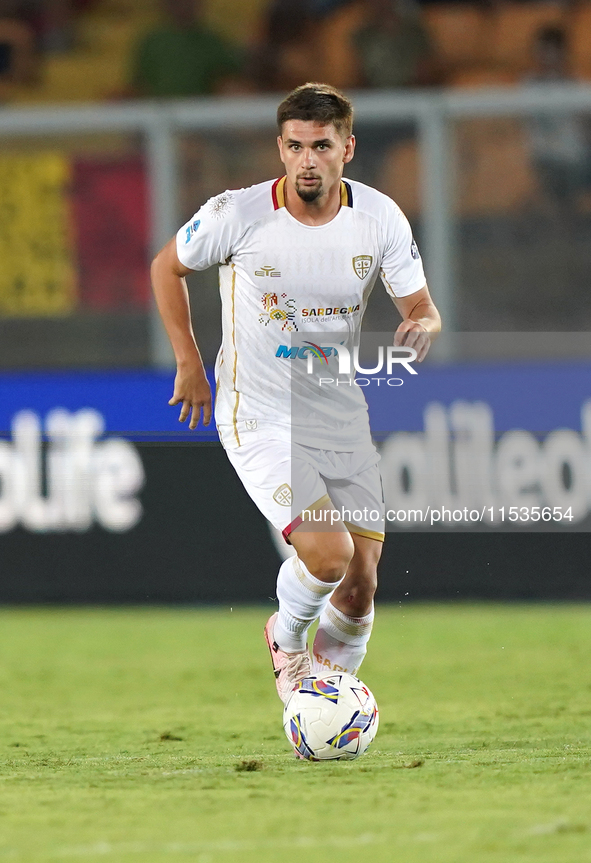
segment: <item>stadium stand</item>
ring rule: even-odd
[[[506,3],[499,5],[495,16],[494,35],[492,45],[492,61],[502,67],[506,68],[522,74],[529,68],[532,44],[536,34],[541,27],[553,25],[558,26],[568,25],[568,12],[563,4],[549,3]]]
[[[316,16],[309,2],[305,0],[297,6],[288,0],[272,0],[260,17],[256,36],[250,48],[250,58],[248,74],[255,88],[260,91],[279,91],[292,89],[306,79],[322,79],[322,71],[319,66],[319,60],[322,56],[322,39],[318,37],[318,25]]]
[[[591,3],[586,2],[572,6],[554,2],[502,3],[489,7],[480,7],[455,3],[430,6],[424,10],[425,21],[445,67],[447,83],[452,86],[482,86],[517,84],[530,65],[531,47],[536,33],[544,26],[561,26],[566,30],[572,43],[573,69],[578,78],[591,78],[591,43],[589,39],[591,24]]]
[[[522,208],[536,193],[536,182],[532,170],[521,124],[512,119],[502,119],[464,121],[458,125],[456,186],[457,192],[456,201],[458,213],[463,217],[491,216],[514,213]],[[415,141],[407,141],[392,150],[384,166],[384,190],[394,196],[401,207],[410,216],[416,218],[420,216],[419,183],[419,155]]]
[[[454,2],[426,6],[422,13],[425,25],[433,42],[443,73],[443,84],[464,87],[510,85],[518,83],[529,64],[531,46],[535,33],[543,26],[563,26],[569,33],[573,47],[573,64],[575,73],[581,78],[591,78],[591,43],[589,36],[591,25],[591,3],[585,2],[572,6],[545,1],[523,3],[503,2],[489,6]],[[359,86],[361,81],[359,64],[354,45],[354,35],[367,18],[367,8],[363,0],[356,1],[338,8],[322,20],[316,31],[314,50],[314,72],[343,88]]]
[[[96,0],[91,4],[84,4],[74,21],[75,35],[71,49],[65,52],[45,54],[37,82],[23,86],[13,86],[7,96],[7,101],[24,104],[63,102],[100,101],[119,96],[125,92],[129,78],[130,57],[136,41],[158,21],[158,0]],[[208,23],[221,35],[243,44],[254,40],[257,24],[268,0],[251,0],[247,3],[237,3],[233,0],[210,0],[205,4]]]
[[[30,84],[34,82],[37,72],[37,58],[35,48],[35,40],[33,30],[25,22],[9,17],[5,17],[0,14],[0,99],[10,98],[12,88],[21,84]]]
[[[591,80],[591,3],[587,2],[579,5],[573,10],[571,25],[569,29],[571,52],[571,58],[572,70],[576,77]]]
[[[151,25],[156,17],[155,0],[145,0],[140,4],[130,0],[101,0],[80,15],[75,22],[76,32],[74,47],[70,51],[45,57],[38,85],[18,88],[14,93],[14,101],[21,103],[42,103],[102,100],[121,90],[127,79],[128,71],[127,64],[132,45],[138,34]]]
[[[489,49],[492,21],[490,12],[479,7],[465,4],[427,6],[424,12],[425,23],[435,44],[441,61],[449,73],[468,68],[482,66],[483,60]]]
[[[570,37],[573,70],[578,77],[591,79],[591,1],[570,6],[546,0],[539,2],[474,5],[455,2],[424,6],[421,12],[441,63],[443,84],[466,87],[509,85],[521,82],[531,61],[531,45],[541,25],[561,25]],[[96,0],[80,10],[76,18],[76,37],[72,50],[46,56],[38,83],[12,85],[6,101],[25,103],[103,100],[121,93],[128,79],[130,56],[134,42],[157,21],[158,0]],[[458,129],[458,152],[463,180],[458,204],[462,214],[514,212],[528,205],[538,186],[531,166],[526,136],[520,121],[465,121]],[[321,18],[306,51],[291,55],[293,83],[307,77],[326,79],[343,88],[360,86],[360,67],[354,51],[354,36],[366,18],[368,8],[363,0],[338,5]],[[251,0],[237,4],[236,0],[210,0],[206,5],[208,21],[222,34],[252,45],[272,0]],[[409,214],[418,213],[416,170],[418,157],[413,139],[395,143],[384,161],[384,187],[395,195]],[[203,144],[195,173],[203,173]],[[287,83],[289,69],[284,69],[283,85]]]
[[[521,83],[532,66],[533,45],[541,27],[562,26],[569,39],[571,50],[571,67],[575,78],[591,79],[591,2],[569,7],[551,2],[529,3],[502,3],[495,7],[479,7],[455,3],[427,6],[423,12],[425,21],[438,52],[447,84],[460,87],[506,86]],[[459,214],[469,217],[516,213],[526,210],[543,192],[532,164],[527,135],[522,122],[500,118],[496,120],[465,121],[457,126],[458,189],[457,202]],[[392,148],[384,166],[384,188],[395,196],[405,211],[418,214],[420,210],[418,194],[418,154],[415,141],[405,141]],[[579,203],[585,211],[589,208],[584,194]]]
[[[358,59],[352,43],[354,34],[364,22],[364,7],[362,2],[357,2],[339,9],[322,22],[318,35],[319,44],[322,48],[321,60],[322,77],[332,82],[335,86],[344,88],[358,86],[360,78],[360,71]]]
[[[503,2],[489,6],[454,2],[428,5],[422,10],[423,20],[435,47],[442,68],[442,84],[465,87],[515,84],[520,80],[529,62],[530,46],[535,32],[543,25],[561,25],[568,32],[572,46],[573,71],[578,78],[591,79],[591,1],[569,6],[545,0],[540,2],[517,3]],[[74,21],[75,36],[71,50],[46,54],[37,81],[25,84],[12,84],[4,99],[11,102],[26,103],[102,100],[123,91],[128,80],[130,56],[134,42],[157,21],[157,0],[96,0],[91,4],[83,3]],[[321,18],[307,48],[285,58],[286,64],[297,77],[319,77],[344,88],[361,86],[360,69],[354,46],[354,35],[366,20],[367,9],[363,0],[354,0],[336,8]],[[251,0],[241,3],[230,0],[210,0],[206,4],[207,20],[221,34],[247,46],[255,42],[271,0]]]

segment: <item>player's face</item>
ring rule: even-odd
[[[340,181],[345,163],[349,162],[353,157],[355,142],[354,136],[342,136],[332,123],[324,124],[311,121],[290,120],[284,124],[282,134],[278,139],[280,157],[285,166],[287,177],[301,199],[308,203],[320,200],[330,192]]]

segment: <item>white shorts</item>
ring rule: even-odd
[[[229,459],[249,495],[266,518],[281,531],[286,540],[291,532],[303,522],[310,522],[310,529],[322,530],[323,526],[314,519],[314,513],[331,503],[350,532],[380,541],[384,541],[385,511],[381,479],[378,467],[379,456],[375,449],[365,446],[354,452],[336,452],[317,449],[256,434],[236,448],[226,450]]]

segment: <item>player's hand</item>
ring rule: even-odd
[[[174,385],[173,395],[168,404],[172,406],[182,403],[182,407],[179,416],[179,422],[185,422],[191,414],[189,426],[191,430],[195,429],[199,422],[201,411],[203,412],[203,425],[208,426],[211,420],[212,410],[212,399],[210,385],[201,366],[193,366],[186,368],[178,365]]]
[[[396,331],[394,338],[394,345],[414,348],[417,352],[417,361],[422,362],[429,350],[431,342],[431,336],[423,325],[408,318],[400,324]]]

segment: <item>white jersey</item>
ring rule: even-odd
[[[354,385],[313,389],[310,376],[306,377],[308,352],[322,346],[316,339],[349,345],[358,337],[368,298],[379,274],[391,297],[403,297],[424,288],[426,275],[407,218],[388,196],[352,180],[341,181],[341,209],[330,223],[311,227],[296,220],[285,207],[285,177],[243,189],[226,192],[209,200],[177,234],[177,254],[182,264],[193,270],[202,270],[219,263],[223,324],[222,344],[216,365],[216,422],[225,448],[240,446],[254,430],[316,448],[350,452],[370,440],[367,406],[361,389]]]

